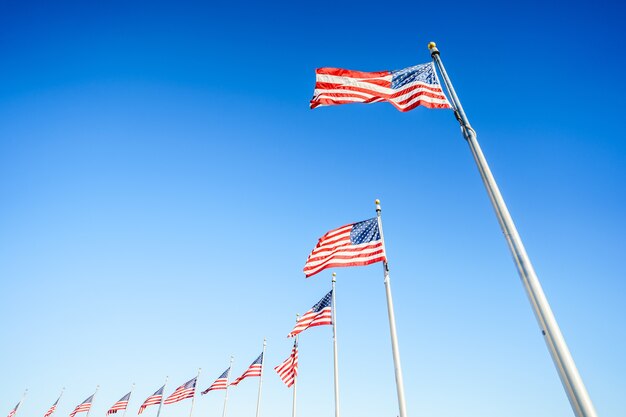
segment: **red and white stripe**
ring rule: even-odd
[[[316,313],[311,310],[304,314],[297,322],[293,330],[289,333],[288,337],[293,337],[305,330],[311,327],[319,326],[324,325],[332,325],[332,316],[331,307],[327,307]]]
[[[126,410],[126,409],[128,405],[128,399],[118,400],[106,413],[108,415],[114,414],[121,410]]]
[[[350,224],[330,231],[320,238],[316,246],[309,256],[303,270],[307,278],[327,268],[336,267],[362,266],[386,260],[382,239],[357,245],[352,244],[350,238],[350,233],[354,224]]]
[[[146,399],[139,409],[138,414],[142,414],[143,412],[148,406],[153,405],[160,404],[162,400],[163,395],[155,393]],[[161,389],[157,392],[161,391],[163,389]]]
[[[234,386],[235,386],[239,384],[242,380],[248,377],[259,377],[261,376],[262,368],[262,364],[252,364],[241,376],[236,379],[229,385]]]
[[[84,402],[76,406],[76,407],[72,413],[70,413],[70,417],[74,417],[77,413],[84,412],[89,412],[90,409],[92,404],[91,402]]]
[[[202,392],[202,394],[205,394],[213,390],[222,390],[227,388],[228,384],[228,378],[218,378],[209,388]]]
[[[371,103],[387,101],[403,112],[409,111],[420,105],[429,108],[447,108],[451,107],[440,86],[417,81],[405,85],[399,90],[393,89],[391,85],[393,77],[391,71],[365,72],[334,68],[317,68],[316,73],[316,84],[313,98],[310,103],[311,108],[323,106],[353,103]]]
[[[44,417],[50,417],[56,410],[58,402],[58,399],[49,409],[44,415]]]
[[[295,343],[291,353],[291,354],[283,363],[279,365],[274,368],[283,382],[287,385],[288,388],[294,384],[295,379],[297,375],[298,357],[298,351],[297,346]]]
[[[195,392],[195,388],[188,388],[180,387],[166,399],[165,398],[164,404],[172,404],[194,396]]]

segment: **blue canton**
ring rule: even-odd
[[[418,81],[428,84],[435,85],[439,85],[431,62],[426,64],[422,64],[399,70],[392,71],[391,89],[401,89],[406,85]]]
[[[378,221],[376,217],[371,219],[360,222],[354,224],[350,233],[350,239],[352,244],[355,245],[380,240],[380,233],[378,227]]]
[[[324,296],[321,300],[312,307],[312,311],[316,313],[319,312],[325,308],[330,307],[332,296],[332,289],[328,294]]]

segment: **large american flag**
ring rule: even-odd
[[[7,417],[12,417],[16,414],[18,409],[20,406],[22,401],[20,400],[16,405],[10,412]]]
[[[106,414],[108,415],[118,413],[116,412],[120,410],[124,410],[127,408],[131,392],[129,392],[129,393],[125,395],[119,400],[108,410]]]
[[[230,371],[231,368],[229,367],[219,376],[211,386],[201,393],[203,395],[213,390],[219,390],[226,389],[228,385],[228,379]]]
[[[307,278],[327,268],[369,265],[373,263],[386,260],[384,249],[377,218],[367,220],[347,225],[330,231],[320,238],[316,246],[309,256],[303,270]]]
[[[138,413],[139,414],[141,414],[148,406],[153,405],[160,404],[162,400],[164,391],[165,385],[159,389],[152,395],[148,397],[140,407]]]
[[[44,415],[44,417],[50,417],[56,410],[60,397],[59,397],[55,402],[48,410]]]
[[[248,377],[260,377],[261,375],[263,363],[263,353],[261,353],[258,358],[254,361],[252,363],[249,367],[241,376],[236,379],[230,384],[235,386],[239,384],[242,380]]]
[[[301,317],[297,321],[295,326],[288,336],[289,337],[293,337],[310,327],[325,325],[332,325],[332,319],[331,304],[332,298],[332,290],[327,294],[308,311]]]
[[[194,378],[188,381],[184,384],[178,387],[170,396],[165,399],[164,404],[172,404],[194,396],[197,379],[195,376]]]
[[[70,417],[74,417],[77,413],[84,412],[89,412],[90,409],[92,404],[93,400],[95,394],[92,394],[92,395],[78,405],[76,407],[70,415]]]
[[[311,108],[322,106],[352,103],[371,103],[385,101],[389,102],[402,112],[409,111],[420,105],[429,108],[447,108],[451,107],[441,88],[433,62],[394,71],[365,72],[334,68],[317,68],[316,73],[316,83],[313,97],[310,103]]]
[[[298,357],[298,350],[297,341],[295,341],[291,354],[284,362],[274,368],[283,382],[287,385],[288,388],[294,384],[295,379],[297,375]]]

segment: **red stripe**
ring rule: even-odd
[[[391,75],[391,71],[366,72],[336,68],[326,67],[316,69],[316,74],[322,74],[338,76],[354,78],[374,78],[383,77]]]
[[[312,276],[320,272],[325,269],[335,267],[345,267],[360,266],[364,266],[372,264],[378,262],[387,260],[383,256],[370,260],[371,261],[359,262],[358,261],[347,263],[328,263],[322,268],[309,273],[304,272],[307,278]]]

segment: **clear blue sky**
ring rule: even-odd
[[[308,110],[316,66],[334,66],[369,71],[401,68],[430,60],[426,44],[435,40],[513,216],[583,378],[600,416],[625,416],[623,397],[626,390],[626,286],[623,261],[626,253],[626,148],[624,126],[626,10],[616,2],[432,2],[382,3],[318,2],[187,4],[180,2],[33,3],[4,1],[0,6],[0,353],[0,413],[7,414],[28,387],[30,392],[20,417],[41,417],[63,386],[67,389],[56,416],[64,417],[100,384],[91,417],[99,417],[136,382],[128,416],[170,376],[169,392],[202,370],[199,386],[204,389],[226,368],[230,354],[235,355],[234,373],[239,375],[260,352],[263,336],[268,338],[262,417],[290,417],[291,395],[271,369],[290,353],[289,333],[296,313],[306,311],[330,289],[330,270],[306,281],[300,269],[317,239],[329,229],[374,216],[374,198],[381,198],[410,417],[558,417],[572,414],[468,148],[450,111],[419,108],[403,115],[388,104],[342,106]],[[337,270],[342,416],[396,416],[397,410],[381,265]],[[333,415],[331,328],[327,326],[305,332],[300,344],[299,417]],[[257,380],[247,380],[231,392],[228,417],[254,416]],[[194,417],[221,417],[222,394],[213,393],[197,400]],[[187,417],[190,403],[167,406],[162,417]]]

